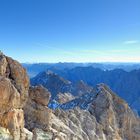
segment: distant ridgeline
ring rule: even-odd
[[[102,70],[109,70],[118,69],[122,69],[129,72],[136,69],[140,69],[140,63],[36,63],[32,64],[28,63],[23,63],[22,65],[26,68],[30,77],[34,77],[35,76],[39,73],[43,71],[46,71],[48,69],[53,70],[51,71],[58,69],[56,70],[72,69],[76,67],[87,67],[92,66],[94,68],[100,68]]]

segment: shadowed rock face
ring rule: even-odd
[[[56,97],[57,95],[63,93],[61,94],[66,93],[70,93],[75,96],[78,96],[86,93],[90,93],[93,89],[93,88],[82,81],[79,81],[75,83],[73,83],[52,72],[48,71],[47,71],[40,73],[35,77],[31,79],[31,83],[33,86],[42,85],[50,91],[52,95],[52,98],[50,99],[56,99]]]
[[[25,115],[25,119],[26,127],[27,128],[30,130],[34,130],[36,128],[42,129],[47,131],[48,130],[50,126],[50,122],[52,111],[47,107],[50,97],[50,92],[49,94],[48,90],[41,86],[36,86],[34,87],[30,87],[29,93],[29,97],[27,102],[24,108]]]

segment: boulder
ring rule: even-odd
[[[42,105],[47,106],[50,100],[50,96],[51,96],[50,92],[45,88],[43,86],[39,85],[40,86],[30,87],[29,91],[29,95],[31,99],[32,100],[36,102],[37,104],[41,104]]]

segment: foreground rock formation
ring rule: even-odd
[[[54,101],[50,103],[51,93],[47,89],[40,85],[34,87],[30,86],[28,77],[24,68],[16,61],[0,53],[0,139],[5,140],[140,140],[140,121],[138,117],[134,114],[126,102],[121,99],[112,92],[106,85],[102,84],[98,85],[94,88],[92,88],[85,84],[81,81],[76,85],[77,89],[72,89],[75,87],[71,87],[73,93],[75,91],[79,94],[76,96],[72,95],[72,93],[68,93],[62,92],[58,94],[58,101],[56,106]],[[69,89],[68,85],[72,86],[73,84],[64,79],[59,79],[64,82],[65,89]],[[57,89],[63,90],[63,84],[60,84],[61,88],[57,84]],[[52,103],[51,109],[47,106]],[[52,82],[51,90],[54,86]],[[55,75],[55,78],[59,77]],[[66,83],[63,81],[67,81]]]
[[[27,138],[26,136],[26,132],[27,132],[24,128],[24,113],[22,109],[26,102],[28,96],[29,80],[25,70],[18,62],[8,57],[7,57],[1,53],[0,56],[0,126],[5,128],[9,130],[6,131],[9,131],[12,136],[11,137],[16,140],[23,139],[23,140]]]

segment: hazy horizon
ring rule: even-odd
[[[72,64],[70,63],[75,64],[108,64],[119,65],[123,64],[121,65],[129,65],[133,64],[131,65],[136,64],[140,64],[140,62],[20,62],[23,64],[66,64],[64,63],[68,64]]]

